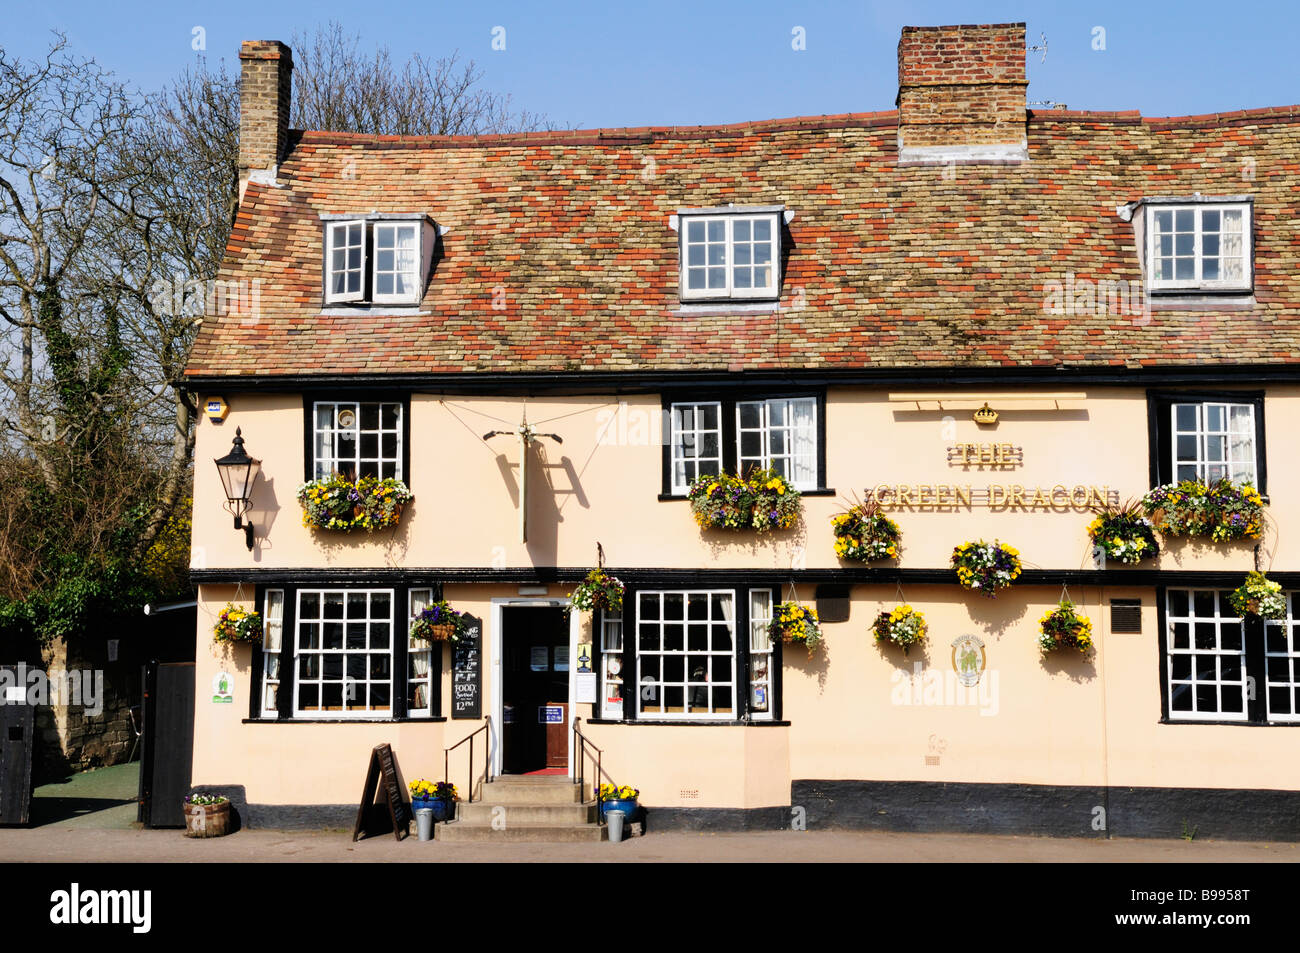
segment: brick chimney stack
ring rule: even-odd
[[[290,48],[281,41],[244,41],[241,46],[239,173],[239,194],[241,202],[248,181],[274,183],[278,167],[286,152],[288,140],[288,123],[291,94],[292,57]]]
[[[1026,47],[1024,23],[903,28],[898,48],[899,164],[932,164],[1024,161],[1028,159],[1026,132]]]

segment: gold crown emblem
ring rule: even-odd
[[[986,401],[983,406],[973,412],[973,417],[974,421],[979,424],[993,424],[997,422],[999,415]]]

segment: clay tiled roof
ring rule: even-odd
[[[1030,116],[1026,165],[897,166],[897,113],[856,114],[697,128],[617,129],[501,136],[407,138],[314,132],[294,133],[276,186],[250,184],[227,250],[222,279],[257,283],[258,314],[210,315],[199,332],[188,376],[260,375],[947,366],[1122,365],[1294,362],[1300,344],[1300,106],[1204,116],[1152,119],[1133,113],[1050,112]],[[1141,280],[1132,227],[1116,217],[1116,206],[1148,196],[1198,193],[1255,196],[1255,305],[1127,315],[1051,314],[1043,310],[1049,281]],[[782,205],[792,211],[780,309],[773,313],[677,313],[678,251],[668,219],[678,208],[731,204]],[[321,314],[321,213],[425,212],[449,232],[418,314]]]

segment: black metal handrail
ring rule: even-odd
[[[590,756],[594,762],[596,770],[595,779],[596,785],[594,795],[599,805],[600,792],[599,787],[603,774],[602,761],[603,751],[583,735],[579,727],[581,718],[576,716],[573,724],[574,748],[579,787],[585,801],[585,761]],[[598,810],[599,823],[604,824],[603,814]],[[595,752],[594,757],[588,753],[588,748]]]
[[[469,761],[468,765],[469,775],[469,781],[466,798],[468,802],[473,802],[474,766],[474,738],[481,732],[488,732],[490,727],[490,716],[485,716],[484,724],[472,732],[456,744],[444,749],[444,782],[449,782],[449,756],[451,751],[468,742],[469,746]],[[485,784],[490,781],[490,755],[489,748],[485,744],[485,769],[484,774]]]

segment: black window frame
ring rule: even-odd
[[[1165,585],[1157,587],[1157,603],[1160,700],[1161,708],[1159,721],[1162,725],[1196,726],[1272,727],[1277,728],[1300,727],[1300,721],[1269,721],[1267,710],[1267,662],[1265,652],[1265,622],[1249,615],[1241,621],[1243,645],[1245,658],[1243,676],[1247,686],[1246,719],[1193,719],[1172,717],[1170,709],[1168,595],[1171,590],[1181,590],[1189,593],[1199,590],[1229,591],[1230,587],[1214,585]]]
[[[278,715],[274,718],[265,716],[262,710],[264,663],[264,651],[260,643],[254,645],[250,674],[251,684],[248,721],[271,723],[316,723],[347,724],[351,723],[438,722],[447,720],[442,697],[443,651],[431,652],[430,677],[432,715],[411,716],[407,708],[408,634],[403,624],[407,619],[411,590],[430,589],[434,600],[440,599],[442,588],[439,582],[417,579],[400,581],[370,579],[359,576],[342,580],[259,583],[255,588],[256,607],[265,619],[267,589],[283,591],[285,601],[277,705]],[[297,601],[299,590],[348,590],[359,589],[391,589],[393,593],[395,625],[392,637],[392,714],[388,717],[357,717],[295,716],[294,707],[297,668]]]
[[[1151,488],[1176,482],[1173,461],[1172,426],[1171,421],[1172,405],[1178,403],[1218,402],[1248,403],[1254,405],[1256,473],[1258,481],[1254,488],[1267,500],[1265,392],[1257,390],[1153,390],[1147,392],[1149,452],[1149,478]]]
[[[660,500],[681,500],[689,498],[686,493],[675,492],[672,483],[672,405],[679,403],[697,403],[718,402],[720,406],[722,441],[722,470],[735,474],[739,465],[739,446],[736,419],[736,405],[743,402],[779,399],[815,398],[817,405],[817,446],[816,450],[817,472],[817,488],[799,491],[802,496],[835,496],[835,490],[827,486],[826,457],[826,413],[827,393],[825,389],[799,389],[799,390],[759,391],[711,390],[661,394],[662,467]]]
[[[673,726],[710,725],[783,725],[783,643],[778,639],[773,642],[769,679],[770,688],[769,711],[760,713],[762,718],[751,717],[750,673],[749,660],[750,590],[764,589],[772,591],[773,608],[780,602],[781,585],[762,582],[719,584],[702,576],[696,581],[686,582],[628,584],[625,590],[622,615],[623,633],[623,649],[621,654],[623,681],[623,712],[620,720],[613,722],[598,711],[595,721],[607,723]],[[640,680],[639,655],[637,649],[636,606],[640,591],[685,592],[699,589],[729,589],[734,592],[736,616],[733,644],[735,718],[672,719],[650,716],[638,718],[637,709]],[[603,691],[603,657],[600,664]],[[601,644],[597,635],[597,647]]]
[[[402,407],[402,422],[401,431],[402,441],[401,456],[402,474],[400,478],[409,488],[411,479],[410,470],[410,421],[411,393],[406,391],[400,392],[370,391],[350,392],[346,390],[315,390],[303,392],[303,436],[304,458],[303,465],[304,481],[312,481],[315,477],[315,423],[314,404],[319,401],[351,401],[359,403],[400,403]]]

